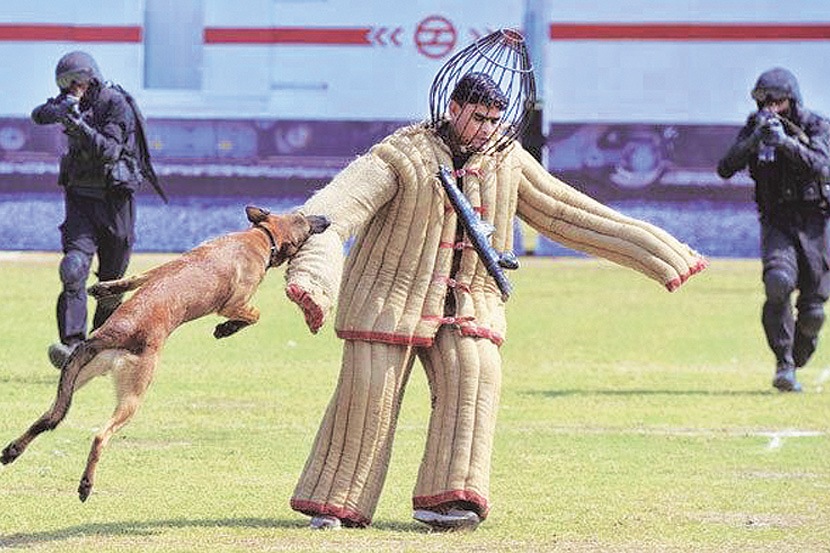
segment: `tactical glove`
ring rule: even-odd
[[[788,138],[781,121],[776,118],[774,118],[767,121],[762,127],[763,142],[770,146],[776,147],[784,145]]]
[[[67,134],[79,135],[83,135],[90,138],[94,136],[95,132],[84,120],[76,105],[75,107],[68,109],[64,115],[60,118],[60,122],[63,126]]]

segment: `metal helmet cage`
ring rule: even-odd
[[[484,150],[490,152],[501,150],[511,141],[521,136],[529,122],[531,113],[536,104],[536,90],[533,70],[523,34],[513,29],[501,29],[479,39],[456,54],[438,71],[431,87],[429,100],[430,104],[431,126],[436,129],[447,120],[449,105],[458,84],[467,74],[482,73],[490,77],[506,100],[499,124]],[[474,104],[481,94],[481,90],[475,90],[466,95]],[[464,104],[464,98],[455,98]]]

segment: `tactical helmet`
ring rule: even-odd
[[[103,82],[103,78],[97,64],[92,56],[85,52],[81,51],[75,51],[64,55],[58,62],[55,71],[55,75],[57,86],[62,90],[67,90],[73,82],[89,82],[96,81],[99,83]]]
[[[777,67],[764,72],[760,75],[751,93],[752,98],[755,100],[760,109],[767,100],[775,100],[790,99],[793,104],[800,105],[802,100],[798,82],[795,76],[789,70],[779,67]]]

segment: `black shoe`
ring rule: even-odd
[[[79,343],[68,345],[61,343],[54,343],[49,346],[47,351],[50,362],[57,369],[61,370],[74,350],[78,347]]]
[[[796,330],[793,345],[793,358],[795,367],[798,368],[805,366],[808,361],[815,351],[817,346],[817,337],[809,337]]]
[[[791,367],[779,367],[776,373],[772,385],[781,392],[801,392],[802,390],[801,384],[796,381],[796,370]]]

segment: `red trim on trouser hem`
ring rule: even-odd
[[[290,504],[292,509],[307,515],[312,516],[326,515],[336,517],[342,521],[346,526],[359,527],[365,527],[371,525],[371,519],[362,515],[355,511],[340,507],[304,500],[291,499]]]
[[[489,512],[489,506],[487,500],[478,494],[468,490],[454,490],[431,496],[419,496],[413,497],[413,508],[430,510],[448,503],[456,501],[463,501],[471,503],[476,507],[477,513],[482,521],[486,518]]]

